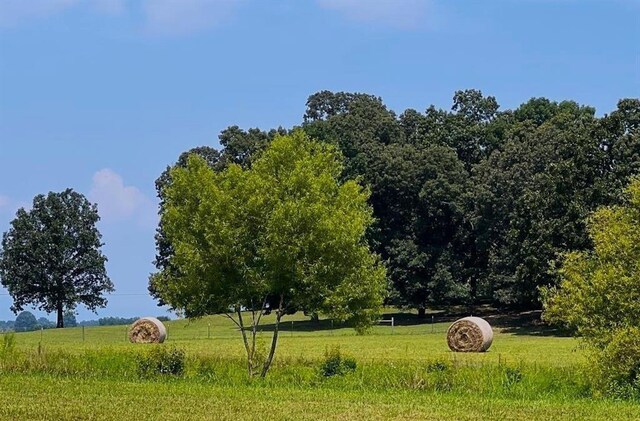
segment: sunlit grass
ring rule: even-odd
[[[585,371],[586,353],[575,338],[560,336],[543,328],[504,324],[494,327],[494,342],[488,353],[476,354],[456,354],[449,351],[446,342],[446,331],[451,321],[424,321],[393,311],[399,326],[377,325],[366,335],[358,335],[350,328],[323,321],[315,324],[302,314],[288,316],[283,325],[274,365],[266,380],[247,379],[241,335],[232,322],[221,316],[167,322],[169,338],[163,347],[178,347],[186,352],[185,373],[180,377],[141,378],[137,365],[138,357],[158,345],[136,345],[128,342],[125,326],[73,328],[15,334],[16,348],[11,355],[0,358],[0,385],[5,403],[0,406],[0,419],[251,419],[268,417],[276,419],[640,419],[640,406],[633,401],[619,402],[595,397]],[[335,348],[358,363],[355,372],[342,376],[326,378],[321,375],[320,367],[327,351]],[[265,316],[260,342],[265,349],[271,336],[273,316]]]

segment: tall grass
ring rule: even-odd
[[[401,362],[358,361],[352,358],[355,368],[328,377],[323,370],[328,362],[299,357],[278,359],[266,379],[249,379],[246,373],[246,361],[241,358],[194,354],[186,355],[178,373],[166,377],[159,369],[155,376],[150,367],[166,367],[165,361],[149,362],[150,355],[175,355],[170,352],[157,352],[167,345],[152,345],[136,349],[108,348],[70,352],[58,349],[50,350],[43,348],[28,350],[20,349],[0,354],[0,374],[35,374],[66,377],[110,379],[134,381],[177,381],[215,384],[219,386],[250,385],[254,387],[271,387],[283,385],[299,388],[324,388],[344,390],[376,391],[393,390],[414,390],[456,394],[525,399],[535,399],[551,397],[570,398],[588,397],[592,395],[591,385],[580,367],[557,368],[521,363],[500,364],[493,362],[484,363],[438,359],[424,362]],[[328,354],[327,358],[336,358],[334,352]],[[141,361],[146,365],[141,372]]]

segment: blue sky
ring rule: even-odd
[[[379,95],[395,111],[413,108],[423,111],[430,104],[449,109],[454,90],[476,88],[496,97],[503,108],[512,108],[537,95],[557,100],[570,99],[596,107],[598,115],[612,111],[619,98],[640,96],[640,0],[535,0],[467,1],[387,0],[0,0],[0,231],[6,231],[17,207],[28,205],[36,194],[72,187],[98,203],[109,274],[118,289],[98,315],[136,316],[164,314],[146,294],[147,276],[153,269],[154,229],[157,222],[154,180],[183,151],[198,145],[218,145],[217,134],[228,125],[268,128],[300,124],[307,96],[322,89],[364,92]],[[0,288],[0,320],[14,317],[9,308],[12,299]],[[78,319],[97,317],[80,307]]]

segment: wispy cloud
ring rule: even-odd
[[[242,0],[146,0],[143,4],[143,10],[145,17],[145,28],[148,33],[159,35],[181,35],[201,31],[223,23],[232,17],[237,5]]]
[[[188,34],[201,31],[215,27],[229,20],[233,16],[237,5],[244,0],[143,0],[139,1],[123,0],[93,0],[89,1],[77,0],[0,0],[0,27],[14,27],[29,21],[53,16],[74,8],[83,8],[89,12],[111,17],[133,16],[140,15],[142,28],[145,33],[153,35],[166,35],[171,36]]]
[[[79,4],[79,0],[0,0],[0,26],[8,27],[15,26],[32,19],[45,17],[59,13],[73,6]]]
[[[430,14],[432,7],[431,1],[427,0],[316,0],[319,6],[328,10],[332,10],[342,13],[348,18],[357,21],[381,25],[403,29],[416,29],[432,26],[432,17]]]
[[[155,207],[152,201],[140,191],[137,187],[125,185],[123,178],[117,173],[110,169],[106,168],[95,173],[89,195],[89,200],[97,204],[99,213],[103,221],[108,222],[114,222],[128,220],[135,220],[145,226],[155,226],[157,218],[155,212]]]

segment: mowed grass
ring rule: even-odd
[[[445,337],[450,321],[418,321],[415,316],[395,312],[384,317],[394,317],[399,326],[377,325],[366,335],[357,335],[351,328],[331,325],[328,321],[313,323],[301,314],[288,316],[283,324],[274,366],[266,380],[249,380],[246,376],[241,336],[234,324],[221,315],[195,320],[177,320],[166,323],[169,337],[163,347],[183,349],[187,356],[184,376],[180,378],[140,378],[136,371],[136,357],[158,346],[129,344],[125,326],[89,327],[83,328],[72,328],[15,334],[16,350],[22,359],[5,360],[4,373],[0,364],[1,419],[370,419],[450,419],[454,420],[501,419],[549,420],[554,419],[640,419],[640,405],[633,401],[617,401],[595,397],[585,377],[586,353],[576,339],[560,336],[543,328],[501,323],[494,324],[494,343],[488,352],[481,354],[454,354],[448,350]],[[356,371],[343,377],[324,378],[319,369],[327,351],[336,347],[357,361]],[[261,345],[265,350],[271,337],[273,316],[265,316]]]

